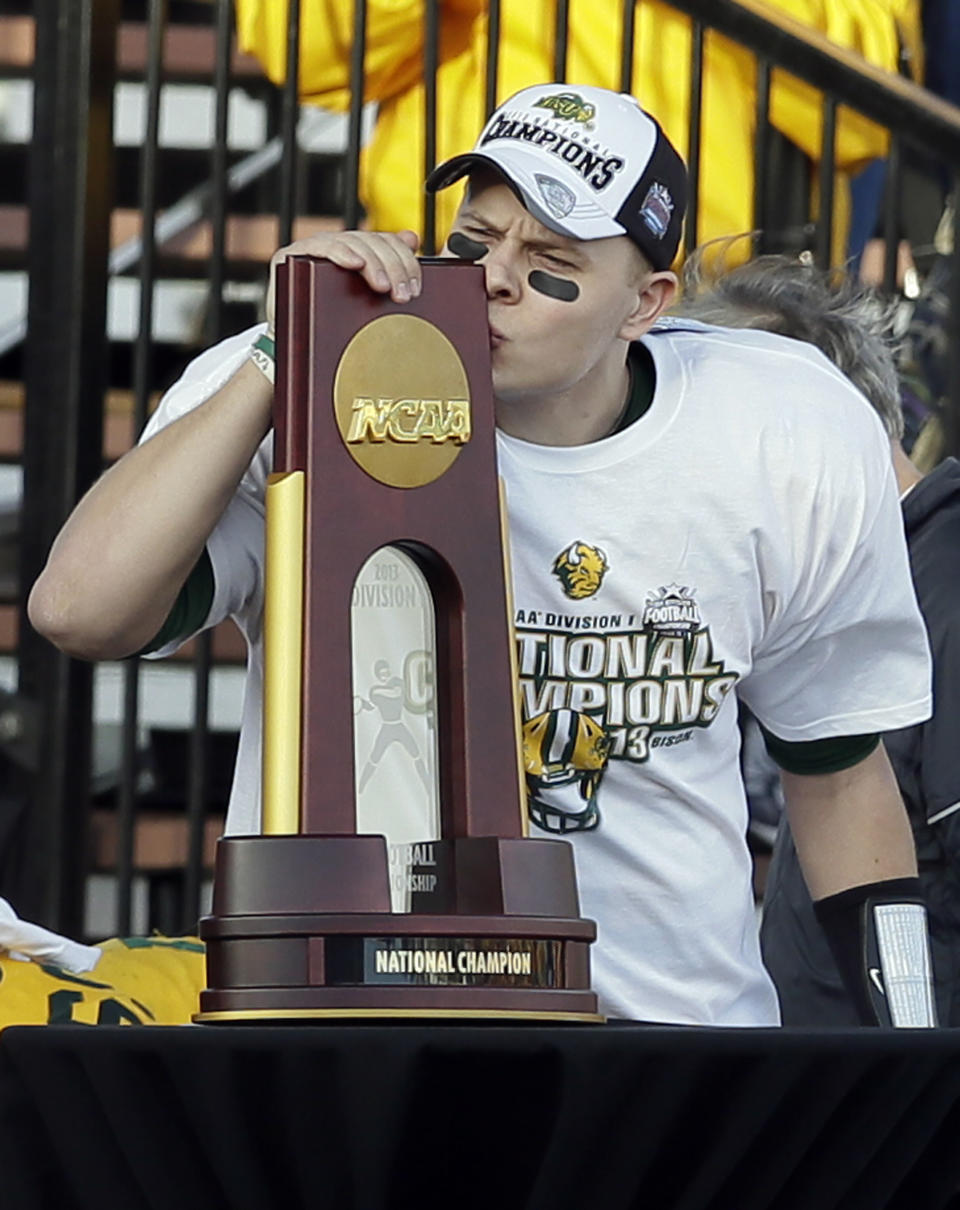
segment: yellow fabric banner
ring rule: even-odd
[[[4,953],[0,958],[0,1030],[8,1026],[68,1023],[99,1024],[188,1024],[199,1005],[199,994],[205,985],[205,950],[202,942],[196,937],[173,938],[155,936],[142,938],[112,939],[101,943],[102,954],[94,970],[77,975],[47,963],[17,961]]]
[[[424,126],[423,56],[424,0],[368,0],[365,100],[379,102],[377,127],[361,164],[361,195],[373,229],[423,228]],[[753,221],[753,151],[755,67],[752,55],[722,37],[708,33],[705,52],[699,241],[749,231]],[[440,7],[437,146],[440,160],[471,147],[483,121],[487,28],[485,0],[444,0]],[[638,0],[632,91],[659,120],[681,153],[686,152],[689,105],[690,21],[661,0]],[[888,71],[897,71],[902,42],[920,70],[919,0],[765,0],[771,14],[784,13]],[[303,99],[336,111],[349,103],[349,63],[353,24],[353,0],[302,0],[300,89]],[[498,101],[527,85],[551,80],[557,0],[502,0],[498,72]],[[571,0],[567,78],[574,82],[619,88],[623,0]],[[285,79],[287,0],[235,0],[241,48],[257,56],[269,77],[279,84]],[[822,98],[815,90],[778,71],[773,82],[770,113],[773,125],[815,160],[820,151]],[[837,165],[844,174],[885,153],[888,140],[882,130],[858,115],[843,110],[837,130]],[[438,232],[445,233],[460,196],[456,188],[438,197]]]

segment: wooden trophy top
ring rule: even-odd
[[[386,545],[400,548],[417,562],[433,595],[436,619],[436,696],[442,837],[523,836],[523,791],[512,633],[497,468],[486,293],[482,268],[456,260],[424,262],[421,297],[403,306],[371,291],[357,274],[306,256],[292,256],[278,268],[278,369],[275,409],[275,470],[305,472],[301,821],[302,833],[345,834],[356,832],[351,656],[351,599],[358,574],[370,555]]]

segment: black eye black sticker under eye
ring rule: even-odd
[[[546,296],[568,302],[574,302],[579,296],[579,288],[576,283],[553,275],[540,270],[533,270],[528,277],[528,281],[531,287]]]
[[[456,256],[462,259],[472,261],[480,259],[487,254],[488,250],[486,245],[470,238],[460,232],[450,233],[447,243],[449,249]]]

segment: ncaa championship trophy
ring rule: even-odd
[[[421,297],[403,307],[370,290],[358,275],[306,256],[293,256],[279,267],[274,471],[267,488],[262,836],[227,836],[218,843],[212,914],[200,923],[207,946],[207,982],[196,1021],[222,1022],[425,1017],[598,1021],[597,1000],[589,985],[589,951],[596,925],[580,918],[572,849],[565,840],[526,837],[515,657],[496,456],[486,299],[482,269],[458,260],[425,260]]]

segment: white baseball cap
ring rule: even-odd
[[[581,241],[625,234],[639,246],[655,269],[667,269],[673,261],[679,244],[686,201],[687,179],[684,163],[657,123],[632,96],[593,86],[549,84],[523,89],[504,102],[491,116],[472,151],[454,157],[433,169],[425,184],[431,193],[453,184],[477,165],[488,164],[502,174],[519,194],[527,209],[546,227]]]

